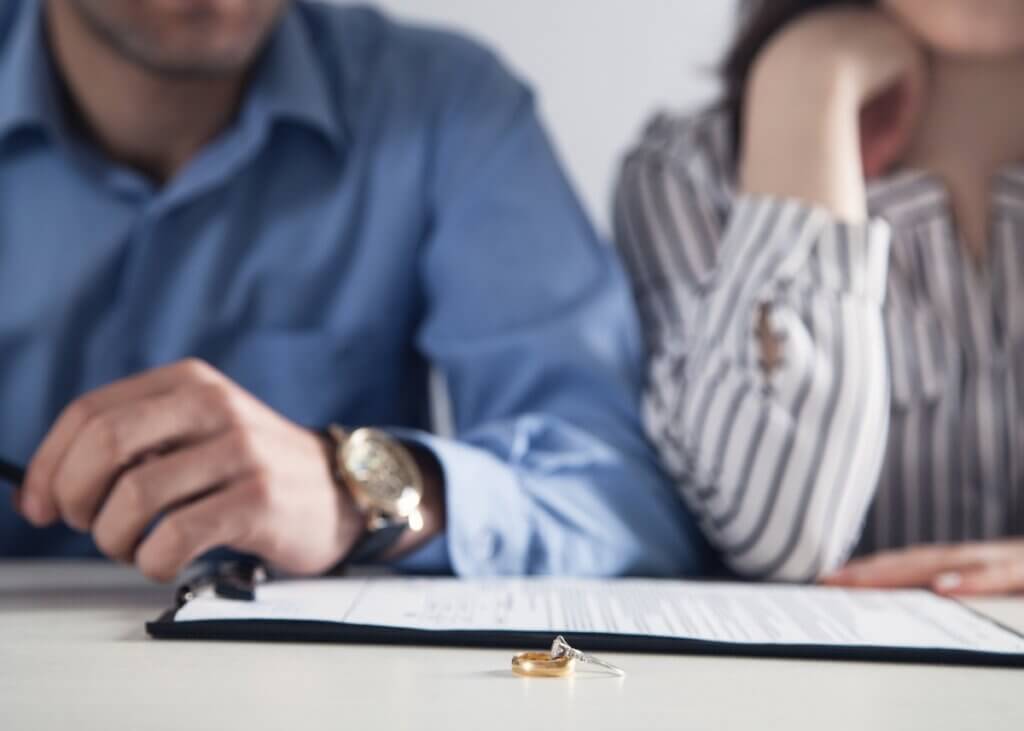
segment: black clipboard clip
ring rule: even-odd
[[[218,598],[241,601],[254,601],[256,588],[268,580],[268,571],[260,561],[248,559],[238,559],[219,562],[213,565],[212,569],[201,573],[195,578],[179,586],[176,593],[176,601],[178,608],[198,597],[200,593],[212,587],[214,593]]]

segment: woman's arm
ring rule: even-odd
[[[797,199],[827,209],[843,222],[860,223],[867,219],[865,178],[879,175],[898,160],[914,131],[922,103],[925,74],[923,55],[902,29],[880,12],[844,8],[811,14],[780,33],[761,54],[751,72],[746,95],[739,188],[747,193]]]
[[[618,235],[644,312],[652,355],[652,379],[646,404],[647,427],[709,537],[733,569],[745,576],[793,580],[813,579],[841,565],[853,549],[875,487],[885,449],[889,403],[885,343],[881,317],[888,263],[889,231],[884,222],[867,222],[855,80],[864,78],[861,71],[846,71],[834,60],[835,82],[794,80],[794,58],[803,52],[818,53],[807,35],[791,30],[767,51],[756,69],[747,101],[748,123],[741,167],[741,193],[719,225],[707,225],[717,183],[707,173],[722,167],[708,142],[715,134],[690,134],[690,146],[674,143],[644,145],[626,162],[618,202]],[[786,123],[787,97],[781,94],[767,111],[772,84],[784,88],[786,78],[804,95],[815,96]],[[712,266],[700,271],[703,252],[713,253]]]

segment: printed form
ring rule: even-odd
[[[736,644],[763,644],[934,648],[1016,654],[1024,653],[1024,638],[952,601],[924,591],[855,591],[824,587],[651,580],[503,579],[479,580],[373,577],[270,582],[258,588],[256,601],[231,601],[203,594],[177,611],[175,622],[234,619],[305,620],[422,630],[509,631],[560,633],[592,633],[684,639]]]

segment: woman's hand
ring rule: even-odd
[[[922,107],[926,74],[926,58],[910,36],[893,20],[878,10],[843,8],[812,13],[782,30],[766,47],[752,69],[746,94],[740,178],[743,189],[749,193],[798,198],[827,208],[846,221],[859,222],[866,218],[865,180],[880,175],[896,163],[912,137]]]
[[[931,545],[877,554],[867,558],[853,561],[840,571],[824,579],[823,583],[834,586],[883,588],[926,587],[942,594],[959,596],[998,595],[1024,593],[1024,539],[995,542],[973,543],[954,545]]]

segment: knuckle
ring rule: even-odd
[[[198,398],[204,405],[225,410],[231,409],[234,405],[231,392],[226,383],[214,381],[200,383],[197,387]]]
[[[248,501],[259,510],[263,511],[271,508],[273,502],[272,485],[272,481],[268,472],[263,469],[257,469],[251,476],[245,485],[245,489]]]
[[[134,514],[148,514],[150,507],[150,501],[149,492],[146,487],[149,482],[141,477],[139,468],[125,472],[121,477],[115,491],[125,502],[128,509]]]
[[[935,554],[939,563],[943,565],[953,565],[960,559],[967,557],[969,555],[969,551],[965,545],[943,545],[937,549]],[[926,555],[922,551],[922,555]]]
[[[888,562],[894,565],[919,564],[931,561],[943,561],[945,558],[944,553],[944,549],[936,549],[931,546],[923,545],[925,546],[917,546],[905,547],[892,552],[889,557]]]
[[[88,394],[79,398],[73,402],[65,409],[62,420],[70,422],[74,424],[81,425],[86,424],[94,418],[100,411],[94,395]]]
[[[251,430],[237,426],[232,428],[228,437],[228,442],[233,458],[245,465],[250,466],[256,465],[260,462],[259,450],[257,446],[255,436]]]
[[[64,496],[61,502],[61,511],[64,519],[72,528],[84,532],[90,530],[93,517],[93,503],[84,492],[77,492]]]
[[[119,464],[126,458],[124,441],[123,436],[112,418],[104,414],[98,414],[89,421],[87,427],[101,455],[106,459],[108,464]]]
[[[180,361],[176,366],[184,378],[188,379],[202,381],[209,381],[215,379],[217,375],[217,371],[207,362],[199,358],[194,357],[190,357]]]
[[[989,542],[972,544],[965,553],[969,557],[981,563],[998,564],[1004,563],[1007,553],[1005,545],[998,542]]]
[[[218,421],[230,427],[239,426],[243,423],[243,416],[240,402],[233,388],[225,381],[203,382],[197,389],[196,398],[202,410],[207,413],[216,414]]]

